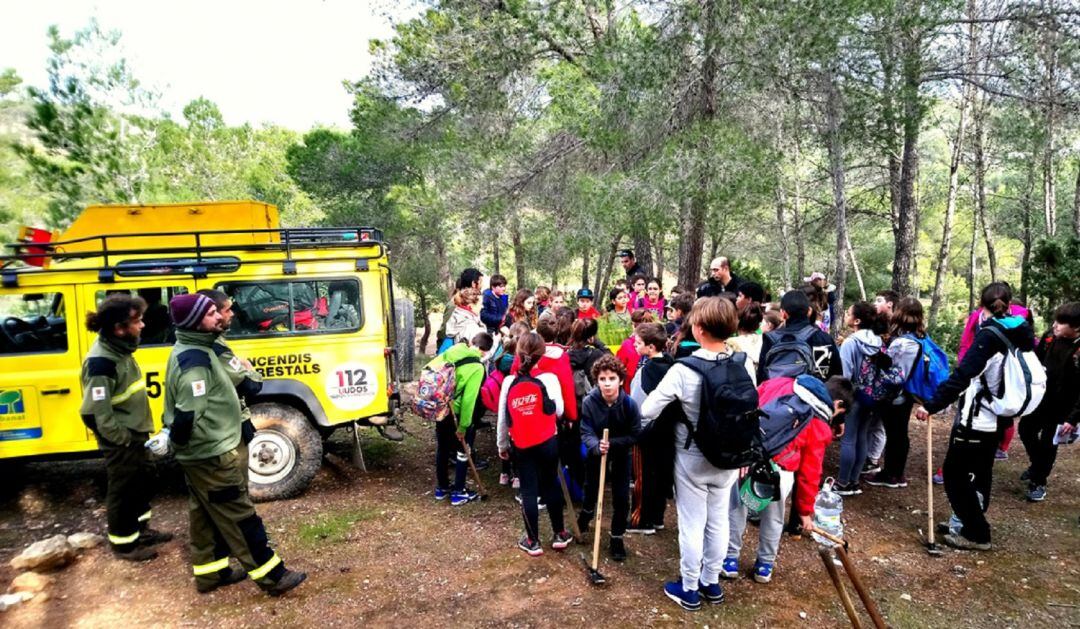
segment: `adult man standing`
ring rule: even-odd
[[[742,281],[731,272],[729,259],[723,256],[713,259],[710,265],[710,278],[698,286],[696,293],[698,298],[721,296],[722,292],[737,293]]]
[[[618,252],[622,266],[625,271],[627,280],[636,275],[648,276],[636,259],[634,252],[629,249],[623,249]]]
[[[255,436],[255,428],[251,420],[249,405],[262,389],[262,375],[254,369],[249,361],[236,356],[225,340],[225,335],[230,328],[234,315],[232,299],[222,291],[210,289],[203,289],[197,292],[211,299],[222,317],[222,333],[214,340],[213,349],[217,358],[236,390],[241,405],[241,444],[238,449],[244,462],[242,468],[247,476],[248,468],[248,446]]]
[[[87,329],[98,334],[82,366],[83,401],[80,410],[82,420],[95,436],[106,463],[107,483],[106,501],[109,543],[117,558],[129,561],[144,561],[156,558],[157,552],[147,546],[168,541],[174,536],[149,528],[154,473],[144,446],[153,427],[144,378],[133,356],[138,346],[146,303],[143,299],[125,294],[115,294],[105,299],[96,311],[87,317]]]
[[[170,355],[166,369],[164,420],[189,489],[190,550],[197,590],[204,593],[242,580],[245,573],[229,568],[229,555],[235,556],[251,579],[271,596],[281,595],[301,584],[306,578],[306,574],[289,570],[270,546],[266,531],[249,498],[245,473],[246,459],[241,457],[241,408],[236,389],[214,352],[214,343],[225,330],[223,318],[210,298],[200,294],[174,296],[170,303],[171,316],[176,328],[177,342]]]

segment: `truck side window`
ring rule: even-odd
[[[68,346],[68,333],[65,304],[62,294],[57,292],[35,293],[28,293],[0,295],[0,355],[64,352]]]
[[[170,345],[175,343],[175,330],[170,317],[168,306],[169,301],[175,296],[189,293],[188,288],[181,286],[175,287],[159,287],[141,288],[133,290],[118,290],[98,291],[96,295],[96,303],[100,304],[108,295],[119,293],[141,297],[147,304],[147,308],[143,316],[144,327],[140,340],[140,346]]]
[[[223,283],[216,287],[232,297],[235,316],[230,331],[231,336],[252,336],[338,332],[349,332],[359,330],[362,322],[359,281],[353,279],[308,281],[273,281],[257,283]]]

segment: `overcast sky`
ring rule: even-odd
[[[179,3],[154,0],[7,0],[0,21],[0,68],[14,67],[27,84],[44,85],[48,52],[46,32],[49,24],[57,24],[67,37],[96,17],[104,30],[116,29],[122,32],[122,46],[137,79],[161,92],[161,106],[179,120],[183,105],[201,95],[217,103],[228,124],[269,122],[304,131],[317,124],[347,127],[350,99],[341,82],[362,78],[371,67],[368,40],[392,36],[389,13],[397,20],[413,16],[417,9],[412,1],[372,0],[187,0]]]

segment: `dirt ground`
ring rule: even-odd
[[[409,437],[402,443],[390,443],[371,433],[364,436],[367,474],[351,467],[344,433],[330,441],[328,460],[307,493],[300,498],[258,506],[278,551],[290,567],[308,572],[308,583],[282,599],[268,599],[248,582],[204,596],[194,592],[186,546],[186,502],[177,468],[161,468],[161,493],[154,503],[155,527],[177,533],[177,539],[161,547],[162,556],[147,565],[116,562],[104,548],[89,551],[55,576],[46,602],[32,601],[0,614],[0,625],[11,627],[222,626],[295,626],[315,622],[327,626],[576,626],[581,625],[844,626],[847,622],[812,542],[785,538],[772,584],[759,586],[746,576],[726,586],[727,603],[694,613],[683,612],[662,595],[662,583],[678,574],[677,524],[673,508],[668,511],[667,529],[653,537],[627,537],[631,558],[621,566],[603,558],[601,570],[610,580],[602,589],[588,584],[580,555],[583,545],[531,559],[515,548],[522,524],[510,489],[497,485],[498,465],[482,473],[491,500],[456,508],[432,499],[433,432],[414,418],[408,421]],[[1075,449],[1061,453],[1046,503],[1025,504],[1018,476],[1028,462],[1019,441],[1013,444],[1010,461],[997,463],[991,511],[996,549],[979,555],[948,550],[943,558],[928,558],[915,529],[925,525],[924,428],[912,422],[911,487],[900,490],[870,488],[864,495],[846,499],[844,517],[855,561],[891,627],[1080,627],[1080,528],[1080,460]],[[101,461],[29,464],[17,478],[5,478],[0,510],[0,584],[16,576],[7,561],[29,543],[59,532],[104,531],[104,471]],[[494,457],[493,432],[487,429],[477,437],[482,456]],[[943,457],[946,423],[935,423],[935,462]],[[752,566],[755,528],[749,527],[742,569]],[[947,513],[943,491],[935,489],[938,513]],[[835,444],[826,465],[835,470]]]

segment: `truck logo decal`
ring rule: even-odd
[[[21,390],[6,390],[0,393],[0,415],[21,415],[25,413],[25,406]]]
[[[22,389],[13,390],[0,390],[0,442],[41,438],[43,433],[39,423],[28,416]]]
[[[324,382],[326,394],[338,409],[354,411],[362,409],[372,403],[377,395],[379,385],[375,370],[361,363],[346,363],[336,367],[326,375]]]

